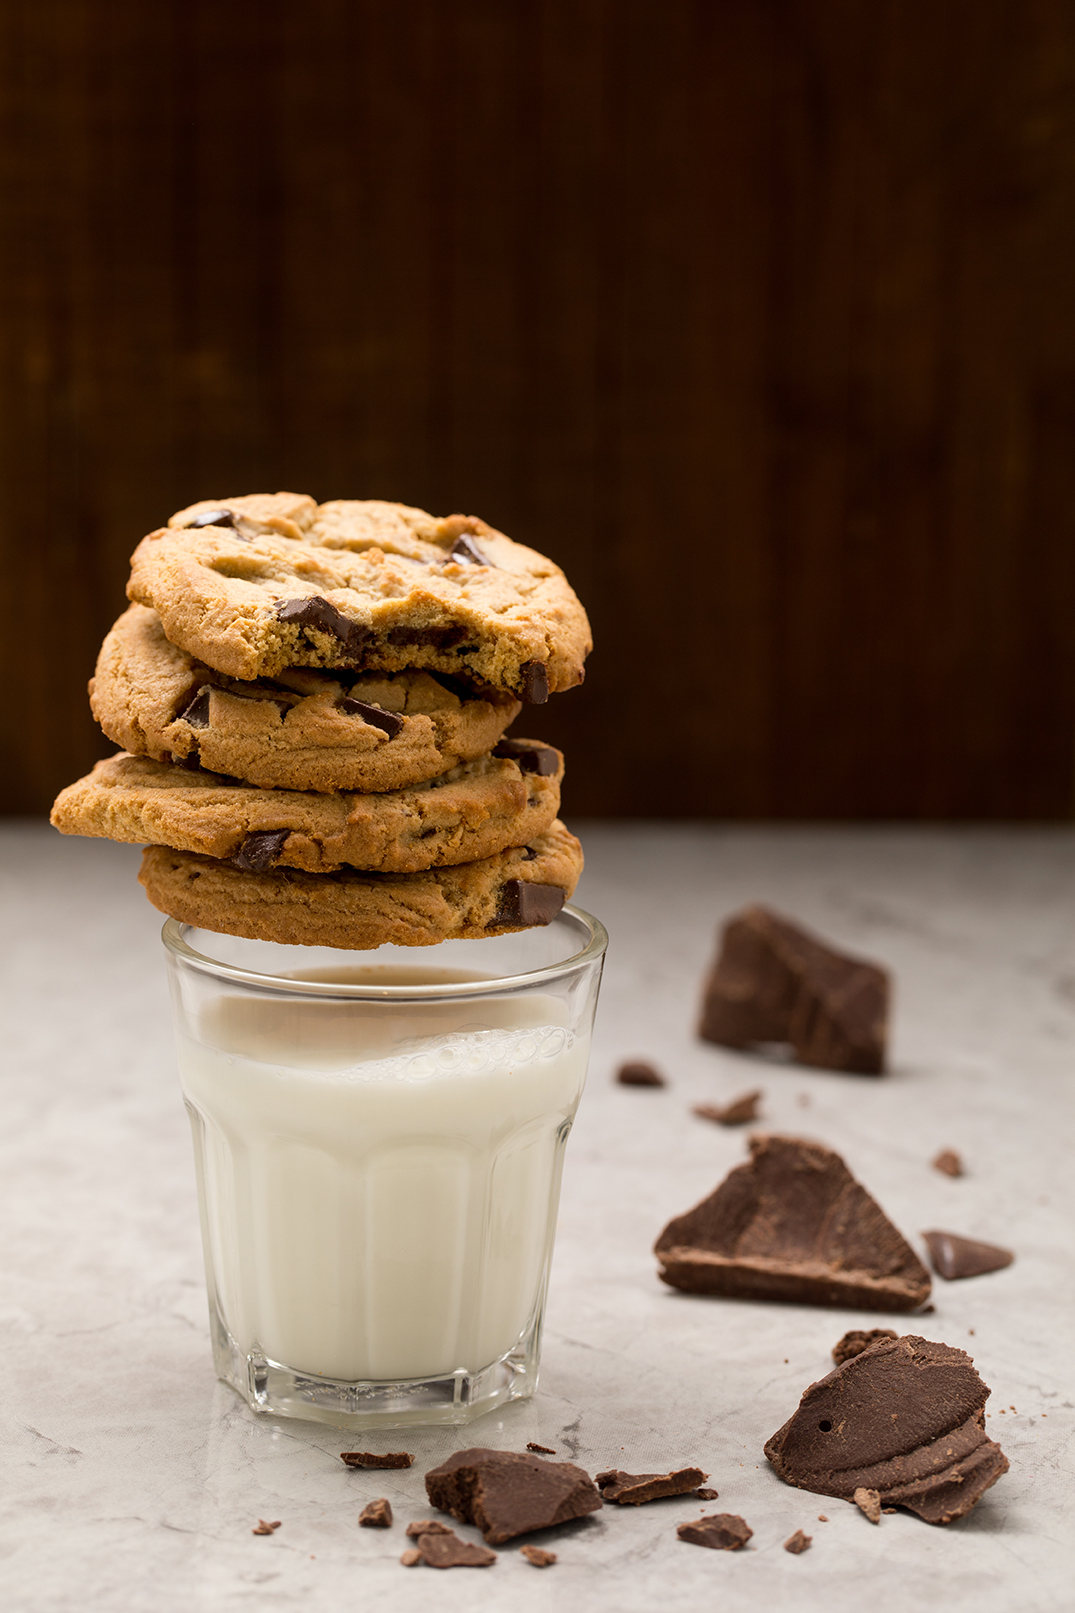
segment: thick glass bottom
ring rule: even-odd
[[[301,1372],[267,1358],[255,1345],[247,1353],[235,1342],[218,1310],[211,1304],[210,1317],[215,1368],[220,1379],[237,1391],[255,1413],[309,1420],[353,1429],[390,1428],[418,1425],[463,1425],[507,1403],[529,1399],[537,1388],[542,1308],[515,1347],[493,1363],[473,1373],[462,1368],[442,1376],[413,1380],[361,1382],[334,1380]]]

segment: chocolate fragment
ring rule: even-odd
[[[489,1545],[498,1545],[518,1535],[553,1526],[602,1508],[600,1493],[583,1469],[569,1463],[552,1463],[534,1455],[473,1447],[457,1453],[425,1475],[426,1491],[433,1505],[463,1521],[477,1525]]]
[[[188,522],[186,529],[198,529],[213,526],[234,527],[236,522],[236,512],[225,508],[220,508],[201,512]]]
[[[752,1122],[758,1118],[757,1109],[763,1094],[759,1089],[738,1097],[725,1106],[701,1105],[694,1106],[692,1111],[695,1115],[728,1127]]]
[[[192,727],[203,730],[209,726],[210,699],[212,686],[204,683],[195,689],[186,706],[177,715],[177,720],[185,721]]]
[[[247,834],[239,850],[230,860],[235,867],[250,872],[263,872],[274,866],[291,832],[289,829],[253,831]]]
[[[872,1524],[879,1524],[881,1513],[881,1503],[879,1490],[860,1487],[854,1491],[853,1498],[854,1503],[863,1513]]]
[[[882,1074],[884,1067],[889,993],[889,973],[877,965],[839,953],[777,913],[755,905],[733,916],[724,927],[720,953],[706,985],[699,1035],[718,1044],[742,1049],[769,1043],[790,1043],[798,1060],[805,1065],[868,1074]]]
[[[469,635],[470,630],[463,624],[451,624],[439,627],[400,627],[390,630],[387,635],[387,642],[394,646],[407,646],[430,647],[442,650],[454,648],[461,644]]]
[[[550,1455],[556,1454],[555,1448],[549,1448],[532,1441],[528,1441],[526,1448],[528,1452]]]
[[[186,770],[193,771],[200,770],[200,750],[197,744],[193,744],[190,750],[186,756],[180,759],[176,759],[176,764]]]
[[[834,1151],[800,1138],[756,1135],[749,1139],[751,1161],[732,1170],[710,1197],[666,1226],[655,1246],[662,1281],[688,1292],[889,1310],[910,1310],[923,1303],[930,1291],[930,1275],[914,1251]]]
[[[622,1505],[638,1505],[663,1497],[693,1493],[709,1476],[694,1466],[662,1474],[644,1474],[634,1475],[618,1470],[609,1470],[596,1475],[595,1480],[604,1502]]]
[[[411,1567],[419,1564],[422,1560],[422,1553],[418,1550],[414,1548],[407,1548],[401,1555],[400,1561],[403,1566]]]
[[[411,1538],[417,1538],[426,1533],[433,1533],[450,1534],[454,1533],[449,1526],[445,1525],[438,1520],[417,1520],[408,1524],[405,1531],[407,1536]]]
[[[872,1344],[882,1339],[896,1339],[899,1335],[893,1329],[871,1329],[867,1330],[851,1330],[845,1333],[833,1348],[832,1359],[837,1366],[861,1353]]]
[[[272,1535],[281,1525],[281,1520],[269,1521],[259,1519],[258,1525],[251,1530],[252,1534],[261,1536]]]
[[[727,1514],[708,1515],[694,1522],[681,1524],[677,1529],[679,1539],[701,1546],[721,1550],[737,1550],[744,1546],[754,1533],[740,1516]]]
[[[793,1417],[766,1443],[765,1454],[782,1480],[801,1488],[854,1501],[858,1490],[877,1492],[880,1503],[908,1508],[929,1522],[943,1524],[966,1514],[1008,1468],[1006,1457],[984,1431],[984,1405],[989,1393],[965,1352],[915,1336],[879,1341],[807,1388]]]
[[[347,654],[357,654],[360,647],[370,636],[370,629],[350,619],[323,597],[315,595],[283,602],[277,606],[276,615],[280,621],[295,623],[302,627],[311,628],[336,638]]]
[[[664,1077],[653,1064],[643,1061],[629,1061],[621,1065],[616,1074],[616,1082],[630,1086],[663,1087],[667,1084]]]
[[[520,685],[519,696],[524,702],[532,704],[542,704],[547,702],[549,691],[548,672],[544,663],[537,661],[529,661],[521,665],[520,672]]]
[[[496,1563],[496,1553],[481,1545],[464,1541],[450,1529],[443,1532],[424,1532],[418,1539],[416,1550],[423,1561],[429,1566],[441,1569],[463,1566],[486,1567]]]
[[[393,1519],[391,1507],[387,1498],[380,1498],[367,1504],[362,1511],[358,1520],[359,1526],[377,1528],[387,1528],[392,1525]]]
[[[799,1529],[784,1543],[783,1550],[796,1555],[801,1554],[811,1546],[812,1538]]]
[[[718,1498],[719,1492],[715,1489],[707,1487],[699,1487],[694,1493],[697,1498],[703,1500],[713,1500]]]
[[[341,1460],[350,1467],[368,1469],[397,1469],[408,1468],[413,1464],[414,1455],[401,1452],[379,1455],[369,1452],[340,1452]]]
[[[566,894],[561,887],[512,879],[505,882],[501,890],[499,907],[492,926],[529,926],[546,925],[558,914],[564,904]]]
[[[933,1268],[944,1280],[955,1280],[987,1273],[1007,1267],[1014,1261],[1014,1253],[1002,1247],[942,1231],[933,1230],[922,1233],[928,1247]]]
[[[559,753],[552,747],[517,739],[501,739],[492,751],[494,757],[515,760],[521,771],[542,776],[554,776],[559,769]]]
[[[378,706],[364,702],[350,696],[344,696],[337,702],[338,708],[350,714],[358,715],[366,722],[386,732],[390,739],[399,734],[404,726],[405,720],[401,715],[387,711]]]
[[[961,1157],[957,1151],[950,1149],[944,1149],[939,1152],[931,1162],[933,1168],[953,1178],[958,1178],[964,1174],[964,1169]]]
[[[536,1567],[546,1567],[554,1564],[558,1561],[556,1553],[531,1545],[525,1545],[519,1549],[526,1560]]]
[[[493,564],[483,553],[468,533],[461,533],[456,539],[448,553],[448,559],[488,567]]]

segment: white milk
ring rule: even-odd
[[[230,1333],[244,1355],[256,1351],[297,1371],[342,1380],[399,1380],[482,1370],[512,1349],[528,1325],[542,1287],[554,1229],[563,1146],[584,1082],[588,1039],[569,1030],[567,1006],[551,994],[432,1005],[221,996],[201,1008],[198,1042],[180,1038],[180,1074],[194,1130],[209,1280]],[[481,978],[456,971],[351,969],[332,972],[333,980],[407,984]]]

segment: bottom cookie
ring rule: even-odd
[[[478,938],[550,922],[574,890],[584,865],[580,843],[557,819],[528,846],[513,848],[474,862],[411,874],[384,874],[345,869],[327,875],[280,868],[260,873],[246,872],[213,858],[158,846],[147,846],[139,878],[154,906],[173,917],[200,928],[259,940],[364,951],[384,945],[425,946],[456,938]]]

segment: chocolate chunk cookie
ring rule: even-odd
[[[199,928],[264,940],[366,951],[387,943],[418,947],[456,938],[476,938],[550,922],[574,890],[582,869],[582,846],[558,819],[530,844],[462,865],[408,874],[388,874],[345,869],[332,874],[314,874],[282,868],[250,873],[223,861],[158,846],[147,847],[139,877],[152,903],[160,910]]]
[[[104,641],[90,688],[92,711],[108,737],[128,751],[164,761],[187,761],[265,788],[385,791],[428,780],[489,751],[522,708],[517,700],[491,691],[486,699],[444,675],[426,672],[334,673],[303,668],[285,669],[276,679],[247,682],[227,678],[167,641],[157,613],[133,604],[116,623]]]
[[[133,555],[128,597],[159,612],[167,638],[218,671],[242,680],[273,676],[290,666],[390,671],[428,668],[467,678],[536,703],[581,681],[591,642],[586,614],[557,565],[469,516],[438,518],[408,506],[373,500],[339,500],[319,506],[303,495],[277,494],[204,501],[171,517],[169,525],[146,536]]]
[[[524,772],[515,759],[489,756],[464,764],[432,782],[386,793],[267,791],[233,782],[211,772],[195,771],[124,753],[97,764],[93,772],[61,792],[53,808],[51,822],[63,832],[141,843],[149,842],[232,862],[255,873],[278,865],[322,874],[347,866],[379,871],[410,872],[477,860],[537,839],[557,816],[563,772],[562,756],[550,747],[536,747],[554,759],[554,773]]]

